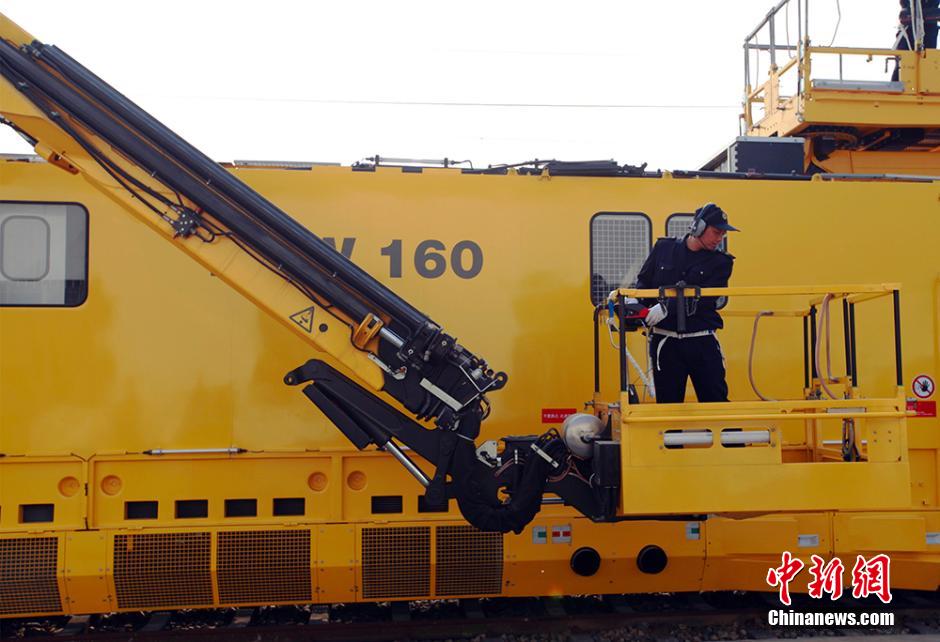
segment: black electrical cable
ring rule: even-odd
[[[126,180],[168,206],[173,207],[173,203],[163,196],[138,180],[123,169],[93,145],[67,122],[60,113],[56,112],[49,104],[49,97],[40,93],[0,59],[0,65],[12,76],[19,79],[21,91],[51,120],[56,123],[67,133],[78,142],[81,147],[130,193],[136,198],[158,213],[166,222],[173,222],[170,218],[155,208],[116,176],[115,172],[119,174]],[[4,119],[4,123],[13,125]]]
[[[32,101],[37,93],[48,98],[55,124],[74,137],[74,125],[107,143],[107,154],[85,141],[87,153],[126,191],[160,216],[168,218],[144,194],[180,215],[169,223],[180,234],[196,233],[204,242],[211,242],[218,234],[202,217],[204,211],[239,248],[350,326],[381,315],[399,338],[380,344],[380,356],[390,363],[428,364],[427,373],[445,392],[422,391],[416,379],[424,368],[418,367],[406,382],[386,380],[386,390],[420,418],[437,418],[440,427],[456,426],[461,420],[453,403],[444,405],[444,392],[461,404],[459,411],[480,412],[470,405],[482,390],[502,388],[507,379],[504,373],[494,374],[483,361],[461,348],[433,322],[304,227],[82,67],[40,43],[20,49],[0,39],[0,73],[16,85]],[[179,207],[150,185],[162,185],[181,202],[193,203],[193,209]],[[145,184],[126,171],[129,162],[150,176]],[[200,228],[209,231],[208,238],[201,236]],[[50,56],[55,56],[57,62],[49,64]]]
[[[230,240],[245,253],[264,267],[289,283],[305,296],[315,302],[319,306],[336,318],[344,323],[347,323],[335,315],[331,310],[334,306],[328,302],[324,301],[317,293],[311,291],[300,283],[296,281],[263,258],[255,253],[250,247],[245,244],[233,233],[224,231],[207,220],[203,219],[202,222],[213,235],[227,238]]]
[[[136,199],[155,213],[163,220],[173,226],[176,221],[167,215],[127,184],[124,179],[164,204],[175,210],[175,205],[169,200],[136,179],[83,137],[80,133],[64,121],[61,115],[54,112],[46,112],[49,117],[78,142],[81,147],[124,189]],[[206,226],[200,218],[195,217],[197,224],[192,233],[203,242],[210,243],[214,241],[216,234]],[[199,232],[200,227],[208,232],[208,237],[202,236]]]
[[[166,205],[173,206],[172,202],[139,181],[128,173],[93,145],[67,122],[60,114],[50,107],[45,99],[36,95],[32,89],[22,88],[24,92],[37,107],[51,120],[57,124],[83,148],[117,183],[134,197],[168,223],[173,224],[173,220],[128,185],[127,181],[131,183]],[[0,65],[12,73],[4,62],[0,61]]]
[[[219,193],[215,184],[210,185],[196,179],[172,160],[152,148],[132,131],[113,121],[110,115],[86,100],[83,96],[41,67],[29,57],[3,41],[0,45],[0,56],[17,72],[44,93],[53,97],[53,101],[88,128],[171,188],[181,192],[190,200],[207,210],[227,228],[248,239],[255,250],[281,269],[331,301],[351,319],[364,319],[372,312],[359,296],[351,293],[339,278],[310,263],[306,255],[294,249],[257,222],[253,217],[233,206]],[[236,179],[217,167],[232,180]]]
[[[431,320],[321,239],[260,195],[249,188],[165,126],[54,45],[44,45],[36,40],[28,49],[34,58],[45,62],[134,129],[141,139],[160,149],[164,149],[185,168],[205,184],[211,183],[214,191],[252,214],[255,224],[262,224],[283,242],[289,244],[322,266],[323,270],[344,284],[345,299],[353,295],[357,302],[346,303],[353,318],[364,319],[370,312],[350,291],[361,293],[362,298],[379,307],[414,332],[424,329]],[[329,296],[338,301],[344,298]]]
[[[33,88],[27,89],[28,84],[4,63],[1,59],[0,64],[11,76],[19,77],[22,84],[20,88],[44,114],[57,124],[83,148],[96,163],[126,191],[163,220],[171,225],[176,222],[126,183],[125,179],[171,208],[175,208],[176,204],[150,188],[132,176],[95,146],[73,127],[57,112],[49,106],[46,99],[37,95]],[[281,271],[257,254],[247,245],[231,232],[225,232],[207,220],[200,217],[198,225],[206,230],[210,236],[202,237],[197,231],[193,233],[203,242],[210,243],[218,236],[226,236],[249,256],[267,269],[286,280],[306,297],[314,301],[322,308],[335,317],[331,310],[334,306]],[[180,207],[186,208],[179,193],[175,192]]]

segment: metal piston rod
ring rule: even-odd
[[[394,458],[400,462],[403,466],[423,487],[427,488],[430,484],[430,480],[398,446],[390,440],[381,447],[386,451],[390,453]]]
[[[714,442],[714,437],[711,431],[705,430],[701,431],[667,432],[662,436],[665,447],[700,446],[711,446]],[[722,446],[731,446],[765,444],[770,444],[770,430],[730,431],[725,430],[720,433],[720,442]]]

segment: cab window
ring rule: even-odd
[[[0,202],[0,306],[56,306],[73,307],[82,304],[87,296],[87,281],[88,213],[82,206],[76,204]]]
[[[590,284],[590,294],[592,303],[596,305],[604,301],[610,291],[622,285],[630,285],[635,279],[651,248],[652,225],[650,220],[645,214],[632,212],[621,213],[611,212],[601,212],[593,216],[590,223],[590,259],[591,263]]]

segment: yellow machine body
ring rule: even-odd
[[[567,412],[587,407],[611,412],[625,445],[620,515],[642,518],[596,524],[566,506],[549,503],[520,535],[485,534],[466,525],[453,502],[445,513],[426,510],[417,482],[386,453],[358,451],[282,377],[307,358],[348,359],[345,371],[378,388],[378,369],[333,329],[310,325],[290,288],[236,254],[175,239],[120,192],[107,188],[87,157],[1,81],[0,112],[35,125],[44,161],[0,158],[0,215],[28,206],[74,204],[87,213],[87,298],[75,307],[2,307],[0,318],[0,617],[231,605],[768,588],[765,574],[787,550],[800,557],[889,553],[892,587],[935,590],[940,584],[940,424],[929,412],[905,412],[915,375],[940,375],[940,273],[933,261],[940,232],[935,181],[709,180],[663,177],[580,177],[469,174],[453,169],[313,167],[304,169],[234,167],[231,171],[421,310],[428,311],[509,374],[509,385],[493,396],[493,413],[483,426],[482,440],[557,428]],[[592,316],[597,294],[622,283],[595,280],[603,249],[643,240],[628,260],[635,272],[656,238],[672,234],[703,202],[719,202],[742,232],[729,239],[728,250],[737,257],[731,288],[777,288],[763,295],[731,295],[721,336],[732,402],[719,411],[694,403],[657,407],[639,387],[643,403],[630,407],[618,384],[617,354],[601,330],[599,390],[593,390]],[[844,401],[802,401],[818,381],[804,382],[800,321],[808,301],[795,286],[826,283],[877,284],[868,293],[900,291],[903,381],[896,382],[891,298],[858,301],[858,386],[850,386],[842,343],[831,340],[831,360]],[[660,451],[660,431],[697,429],[704,423],[776,430],[765,449]],[[846,417],[859,418],[868,462],[842,463],[828,446]],[[751,368],[755,384],[779,402],[757,402],[748,374],[755,313],[772,308],[780,313],[762,321]],[[602,561],[595,575],[579,576],[571,560],[584,546],[596,549]],[[643,572],[637,558],[651,544],[666,552],[669,564],[659,573]],[[633,236],[611,239],[603,225],[612,220],[626,222]],[[632,332],[627,344],[640,361],[646,358],[644,337]],[[2,37],[28,43],[28,36],[3,18]],[[656,516],[690,512],[686,519],[659,520]]]
[[[2,162],[3,202],[79,203],[89,212],[89,298],[76,308],[5,308],[0,311],[0,483],[0,543],[19,567],[39,566],[49,581],[16,588],[2,591],[4,615],[299,601],[328,602],[475,595],[522,595],[762,588],[765,572],[785,549],[803,555],[884,551],[894,555],[893,585],[933,589],[940,583],[938,490],[936,417],[908,417],[909,500],[901,510],[781,513],[752,518],[594,524],[565,507],[548,505],[522,535],[486,535],[464,526],[454,506],[447,514],[419,511],[420,486],[384,453],[352,451],[338,431],[280,379],[309,350],[303,341],[164,241],[82,180],[49,163]],[[561,422],[542,410],[581,409],[591,398],[591,224],[599,212],[635,213],[649,222],[651,237],[666,235],[666,219],[706,201],[720,202],[744,232],[729,240],[736,259],[733,287],[815,282],[900,282],[906,386],[915,374],[937,372],[940,275],[929,263],[940,228],[935,184],[815,181],[798,182],[464,175],[458,170],[403,171],[316,167],[311,170],[239,169],[239,176],[323,236],[352,247],[352,257],[421,308],[435,307],[460,336],[473,336],[511,375],[481,438],[540,431]],[[755,350],[754,375],[765,393],[793,400],[804,395],[798,318],[765,319]],[[858,306],[859,396],[896,398],[890,304],[881,298]],[[624,492],[635,498],[710,496],[725,510],[764,485],[744,464],[733,466],[723,481],[639,471],[624,478]],[[732,297],[721,336],[733,401],[744,407],[757,405],[746,376],[752,317],[731,314],[770,305],[770,298]],[[451,247],[470,240],[482,249],[483,265],[476,277],[423,278],[414,268],[413,249],[429,238]],[[616,350],[601,344],[602,400],[618,400]],[[570,569],[570,556],[581,546],[593,546],[604,560],[596,576],[581,578]],[[649,543],[663,547],[671,562],[655,576],[637,570],[636,555]],[[828,485],[810,489],[824,506],[828,497],[838,505],[843,479],[837,472]],[[23,506],[53,504],[52,522],[22,522]],[[390,277],[390,258],[381,251],[397,239],[402,247],[401,277]],[[255,516],[226,516],[226,500],[255,500]],[[243,448],[239,454],[142,454],[146,451]],[[155,519],[128,518],[133,503],[157,502]],[[205,517],[181,517],[179,502],[205,501]],[[885,242],[886,222],[911,231],[898,242]],[[669,418],[668,408],[644,402],[636,411]],[[645,355],[642,336],[629,337],[633,354]],[[787,485],[767,489],[769,498],[793,495]],[[272,564],[289,575],[292,581],[270,579]],[[834,341],[832,361],[842,363],[842,346]],[[669,503],[640,507],[666,514]],[[885,475],[885,488],[908,480]],[[678,412],[689,423],[695,403]],[[793,510],[767,503],[767,511]]]

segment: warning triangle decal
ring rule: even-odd
[[[309,307],[290,316],[290,319],[302,328],[308,333],[312,333],[314,311],[314,307]]]

